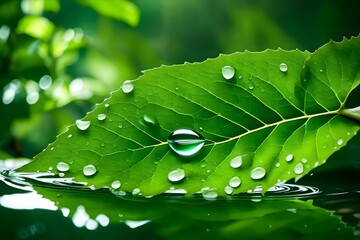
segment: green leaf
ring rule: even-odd
[[[76,0],[81,4],[90,7],[96,11],[100,14],[119,20],[121,20],[127,23],[132,26],[136,26],[138,24],[140,12],[136,5],[132,2],[128,0],[105,0],[101,1],[93,0]]]
[[[125,84],[82,120],[91,122],[87,130],[81,130],[74,124],[31,163],[19,170],[28,172],[39,171],[51,171],[58,174],[56,167],[59,162],[67,163],[71,168],[65,172],[65,177],[74,177],[76,181],[84,182],[97,188],[110,187],[113,181],[121,181],[121,190],[131,192],[138,187],[144,196],[159,194],[171,188],[186,190],[188,195],[201,191],[206,196],[226,195],[225,188],[234,194],[251,190],[262,184],[264,191],[278,182],[300,177],[306,174],[312,169],[322,164],[336,151],[342,147],[356,134],[360,127],[356,117],[359,112],[345,108],[345,102],[351,91],[359,85],[360,53],[360,38],[345,39],[340,43],[330,42],[312,54],[298,51],[268,50],[258,53],[245,52],[226,55],[200,63],[187,64],[174,66],[163,66],[157,69],[147,71],[138,80]],[[190,157],[182,157],[171,150],[167,143],[167,138],[173,131],[184,128],[199,131],[206,138],[206,143],[196,156]],[[237,71],[232,79],[224,79],[222,72],[223,66],[231,66]],[[177,169],[186,176],[179,181],[173,182],[169,181],[168,174]],[[90,176],[83,174],[84,167],[90,164],[95,167],[96,173]],[[233,158],[242,158],[242,165],[237,168],[230,167]],[[229,189],[229,181],[235,177],[239,177],[241,183]],[[264,170],[265,176],[251,177],[254,170],[260,168]],[[98,120],[99,114],[105,114],[106,119]],[[279,68],[282,63],[286,64],[287,70]],[[132,83],[135,88],[129,93]]]
[[[55,27],[53,23],[46,18],[38,16],[24,16],[19,22],[17,28],[17,32],[21,34],[26,34],[35,38],[44,39],[49,39],[54,30]]]

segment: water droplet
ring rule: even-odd
[[[205,162],[201,164],[201,168],[205,168],[206,167],[206,163]]]
[[[294,155],[292,154],[288,154],[290,155],[287,155],[285,159],[287,162],[291,162],[294,158]]]
[[[244,77],[241,75],[237,78],[240,80]]]
[[[106,108],[108,108],[110,105],[108,103],[103,106]]]
[[[67,163],[63,162],[58,162],[56,167],[58,171],[64,172],[68,171],[70,167]]]
[[[71,138],[72,136],[72,134],[70,134],[69,133],[68,138]]]
[[[182,180],[183,178],[184,180],[185,175],[185,171],[182,169],[178,168],[174,170],[170,172],[169,171],[168,178],[171,182],[177,182]]]
[[[248,83],[248,88],[249,90],[253,90],[255,87],[255,85],[251,82]]]
[[[64,177],[66,175],[62,172],[60,173],[59,174],[60,177]]]
[[[148,126],[152,126],[157,125],[158,121],[156,117],[157,116],[155,116],[151,114],[145,114],[140,121],[140,123],[142,123],[144,125]]]
[[[233,188],[229,186],[225,186],[224,190],[226,194],[231,195],[233,192]]]
[[[54,147],[51,147],[50,149],[51,151],[54,150]]]
[[[264,177],[266,173],[266,170],[262,167],[258,167],[254,168],[251,172],[251,178],[255,180],[260,179]]]
[[[240,178],[237,176],[235,176],[229,180],[229,186],[233,188],[236,188],[240,186],[241,182]]]
[[[344,139],[339,139],[337,142],[338,145],[342,145],[344,141],[342,140]]]
[[[123,92],[125,93],[129,93],[133,91],[134,87],[131,80],[127,80],[123,83],[122,88]]]
[[[205,142],[205,140],[202,135],[199,134],[192,130],[186,129],[178,129],[171,133],[168,138],[167,141],[170,147],[178,154],[182,156],[192,156],[199,152],[200,150],[203,146]]]
[[[132,193],[134,196],[138,196],[142,195],[141,190],[138,188],[134,188],[136,189],[133,189]]]
[[[218,195],[217,192],[214,191],[214,189],[208,188],[209,187],[201,189],[201,192],[204,199],[209,200],[214,200],[216,199]]]
[[[113,189],[117,189],[121,187],[121,182],[118,180],[114,181],[113,181],[111,185],[112,190]]]
[[[222,68],[222,74],[224,78],[228,80],[234,77],[235,73],[235,69],[231,66],[225,66],[223,67]]]
[[[106,119],[106,115],[104,114],[98,114],[97,119],[100,121],[102,121]]]
[[[323,69],[320,69],[321,74],[323,71]]]
[[[119,127],[120,129],[123,127],[122,123],[119,123],[118,125],[118,129]]]
[[[302,174],[304,170],[304,167],[302,163],[297,163],[299,164],[295,165],[294,169],[294,173],[298,174]]]
[[[83,174],[88,177],[93,176],[97,171],[96,167],[93,165],[92,164],[85,166],[83,169]]]
[[[230,166],[233,168],[239,168],[242,164],[242,156],[237,156],[233,158],[230,162]]]
[[[90,121],[88,121],[76,120],[76,124],[77,126],[80,130],[84,130],[88,129],[90,125]]]
[[[278,169],[280,167],[280,163],[276,163],[275,165]]]
[[[307,164],[307,159],[305,158],[304,158],[300,161],[305,164],[306,162]]]
[[[282,62],[279,66],[280,71],[284,73],[288,71],[288,67],[287,64],[283,63]]]

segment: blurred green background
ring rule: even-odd
[[[137,78],[143,70],[160,66],[162,64],[180,64],[184,62],[202,61],[216,57],[221,53],[230,53],[238,51],[260,51],[270,48],[296,49],[313,51],[331,40],[341,41],[343,37],[357,36],[360,32],[360,1],[340,0],[297,1],[275,0],[167,0],[138,0],[134,1],[114,0],[2,0],[0,6],[0,159],[17,158],[22,157],[31,158],[43,149],[71,124],[77,119],[81,118],[112,91],[118,89],[124,80]]]

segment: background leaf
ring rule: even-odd
[[[131,1],[127,0],[106,0],[102,1],[90,0],[76,0],[80,3],[86,6],[90,7],[101,14],[105,16],[111,17],[120,20],[122,20],[132,26],[136,26],[138,24],[140,12],[136,5]]]
[[[241,185],[229,190],[233,193],[246,192],[260,185],[266,190],[277,182],[301,177],[315,167],[324,163],[331,154],[345,145],[360,128],[358,123],[346,117],[339,115],[350,92],[359,84],[360,44],[359,38],[353,38],[339,43],[331,42],[312,54],[298,51],[269,50],[258,53],[237,53],[208,60],[202,63],[187,64],[175,66],[164,66],[157,69],[146,71],[144,75],[116,92],[85,117],[83,121],[90,121],[90,127],[83,131],[73,125],[31,163],[23,167],[19,171],[47,171],[60,172],[55,168],[60,161],[70,165],[69,171],[65,171],[65,177],[73,177],[80,182],[86,182],[96,188],[111,187],[112,181],[121,181],[121,190],[132,192],[135,188],[137,194],[150,195],[163,193],[171,187],[185,189],[189,195],[199,191],[212,196],[225,195],[225,187],[229,189],[229,181],[234,177],[240,177]],[[184,158],[171,151],[166,141],[169,134],[180,127],[200,131],[208,142],[199,154],[192,158]],[[168,180],[168,174],[175,169],[184,169],[185,177],[182,181],[172,182]],[[221,70],[225,66],[235,67],[235,76],[229,80],[224,79]],[[265,176],[255,180],[251,173],[259,167],[265,169]],[[83,174],[84,168],[91,163],[96,169],[95,175],[87,176]],[[238,168],[232,168],[230,164],[231,160],[241,155],[242,165]],[[281,63],[286,63],[286,71],[278,69]],[[132,83],[135,88],[130,92],[125,91]],[[99,119],[99,114],[105,114],[106,119]]]

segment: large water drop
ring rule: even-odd
[[[129,93],[133,91],[134,87],[131,80],[127,80],[123,83],[122,88],[123,92],[125,93]]]
[[[204,199],[209,200],[216,200],[216,199],[218,195],[216,191],[214,189],[206,187],[206,188],[201,189],[201,192]]]
[[[88,121],[76,120],[76,124],[79,129],[83,131],[89,128],[90,124],[90,121]]]
[[[168,138],[167,141],[170,147],[178,154],[182,156],[192,156],[199,152],[203,146],[205,142],[205,141],[204,137],[200,134],[195,132],[195,131],[187,129],[178,129],[171,133]]]
[[[242,164],[242,156],[237,156],[233,158],[230,162],[230,166],[233,168],[239,168]]]
[[[234,177],[229,180],[229,186],[233,188],[236,188],[240,186],[241,182],[240,178],[237,176]]]
[[[102,121],[106,119],[106,115],[104,114],[98,114],[98,116],[97,117],[99,121]]]
[[[229,186],[225,186],[224,190],[226,194],[231,195],[233,192],[233,188]]]
[[[251,172],[251,178],[255,180],[260,179],[264,177],[266,173],[266,170],[262,167],[258,167],[254,168]]]
[[[283,63],[282,62],[279,66],[280,71],[285,73],[286,72],[288,71],[288,67],[287,64]]]
[[[179,168],[174,170],[170,172],[169,171],[168,178],[171,182],[178,182],[182,180],[183,178],[184,180],[185,175],[185,171],[182,169]]]
[[[291,162],[294,158],[294,155],[292,154],[288,154],[290,155],[287,155],[285,159],[287,162]]]
[[[234,77],[235,73],[235,69],[231,66],[225,66],[223,67],[222,68],[222,74],[224,78],[228,80]]]
[[[295,165],[294,169],[294,173],[298,174],[302,174],[304,170],[304,167],[302,163],[297,163],[299,164]]]
[[[85,176],[89,177],[94,175],[97,171],[96,167],[94,165],[90,164],[91,165],[88,165],[83,168],[83,172],[84,176]]]
[[[70,168],[69,164],[68,164],[64,162],[58,162],[56,167],[58,171],[65,172],[69,170]]]
[[[121,187],[121,182],[119,180],[115,180],[117,181],[112,182],[111,187],[113,189],[117,189]]]

